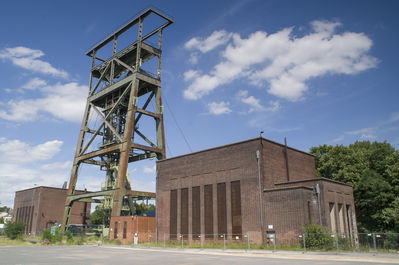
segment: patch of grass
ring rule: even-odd
[[[9,239],[8,237],[4,236],[0,236],[0,246],[26,246],[35,245],[31,243],[30,242],[23,239]]]

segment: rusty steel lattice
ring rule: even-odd
[[[77,201],[83,201],[103,203],[105,207],[109,207],[112,216],[130,215],[134,214],[134,207],[133,200],[139,198],[155,198],[155,193],[135,191],[131,189],[128,173],[128,163],[150,158],[165,159],[165,141],[163,119],[163,109],[161,93],[161,73],[162,33],[165,28],[172,24],[173,20],[164,14],[152,8],[148,8],[89,50],[86,54],[92,58],[90,88],[75,155],[63,217],[62,229],[65,230],[68,224],[72,204]],[[82,164],[96,165],[106,172],[106,180],[100,191],[75,194],[79,169]],[[125,49],[117,51],[118,39],[132,27],[137,27],[137,38],[132,44],[131,40]],[[139,126],[143,117],[153,118],[155,122],[155,141],[150,139]],[[107,46],[111,46],[112,53],[108,59],[102,59],[99,54]],[[158,22],[158,26],[151,20],[147,29],[151,28],[146,35],[143,30],[143,24],[150,16]],[[156,68],[156,74],[151,74],[144,65],[151,64]],[[90,122],[94,116],[101,121],[93,127]],[[155,37],[157,45],[149,44]],[[150,110],[150,103],[154,110]],[[143,127],[148,127],[146,122]]]

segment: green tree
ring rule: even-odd
[[[348,146],[338,145],[334,146],[328,145],[321,145],[317,147],[311,147],[310,152],[315,155],[317,176],[331,179],[352,185],[354,190],[355,204],[360,231],[392,231],[399,232],[399,224],[397,220],[397,204],[396,200],[399,196],[399,151],[394,149],[388,142],[382,142],[358,141]]]
[[[155,205],[151,204],[148,204],[148,207],[146,203],[142,202],[141,204],[137,204],[135,205],[136,209],[136,215],[140,215],[148,212],[151,211],[155,210]]]
[[[105,219],[106,219],[107,212],[104,209],[103,205],[97,205],[95,209],[96,210],[92,212],[90,218],[90,223],[93,225],[101,225],[103,224]]]
[[[356,201],[356,211],[358,219],[358,228],[364,231],[384,231],[391,230],[392,224],[390,223],[394,220],[387,219],[383,212],[390,208],[390,205],[393,200],[394,196],[391,185],[386,181],[385,181],[383,177],[373,170],[368,169],[363,172],[363,175],[358,183],[357,183],[355,191]]]
[[[24,222],[7,222],[9,223],[5,224],[4,233],[7,237],[11,239],[22,238],[22,235],[26,225]]]
[[[9,207],[5,206],[0,206],[0,212],[7,212],[8,213],[10,209]]]

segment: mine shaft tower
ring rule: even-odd
[[[77,201],[81,201],[101,203],[111,211],[111,216],[134,215],[134,199],[154,198],[156,194],[149,192],[139,192],[131,189],[128,174],[128,163],[150,158],[165,159],[165,142],[163,118],[163,109],[161,93],[161,73],[162,33],[165,28],[172,24],[173,20],[164,14],[152,8],[147,8],[92,48],[86,53],[92,60],[89,93],[81,127],[70,179],[67,199],[65,205],[62,227],[64,231],[68,224],[72,204]],[[82,163],[96,165],[106,172],[106,180],[100,191],[90,192],[79,194],[75,193],[79,170]],[[118,40],[132,27],[137,27],[137,39],[126,46],[123,50],[117,51]],[[144,127],[140,128],[140,122],[144,117],[153,118],[156,126],[149,127],[144,122]],[[154,26],[153,20],[146,24],[147,35],[143,34],[143,24],[150,17],[155,18],[160,26]],[[105,59],[100,57],[99,53],[103,51],[105,47],[111,47],[109,57]],[[143,134],[148,132],[148,128],[154,128],[153,137],[155,141]],[[155,70],[156,74],[150,73],[144,65],[150,64]],[[100,124],[91,125],[94,116],[100,120]],[[150,44],[155,38],[157,45]],[[153,111],[149,110],[152,105]]]

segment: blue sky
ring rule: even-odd
[[[2,3],[0,21],[0,203],[12,207],[14,191],[39,185],[60,186],[69,178],[88,89],[90,60],[84,52],[147,6],[154,6],[174,18],[175,23],[164,31],[162,86],[164,99],[167,103],[164,115],[168,157],[174,156],[256,137],[264,130],[263,137],[282,143],[286,135],[289,146],[306,151],[311,147],[323,144],[349,144],[357,140],[386,141],[399,148],[398,70],[399,20],[396,13],[399,6],[397,1],[254,1],[71,1],[10,1]],[[152,191],[155,186],[154,159],[130,165],[129,172],[135,189]],[[105,180],[103,172],[83,166],[77,188],[99,189],[99,184]],[[188,143],[183,138],[179,128],[183,131]]]

